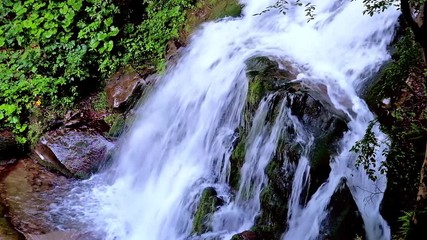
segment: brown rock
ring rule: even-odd
[[[240,234],[243,240],[257,240],[259,239],[256,233],[251,231],[245,231]]]
[[[108,107],[116,109],[122,109],[129,105],[129,101],[134,97],[138,97],[142,92],[142,88],[147,84],[140,74],[134,70],[130,65],[120,70],[116,73],[109,79],[106,87]]]
[[[0,172],[1,177],[0,182],[0,199],[6,210],[8,217],[12,226],[22,233],[29,234],[43,234],[47,232],[55,231],[57,220],[49,213],[51,204],[59,199],[63,199],[68,192],[63,189],[72,182],[64,177],[52,173],[36,163],[31,159],[23,159],[15,164],[7,166],[7,168]],[[4,238],[7,239],[15,239],[13,238]]]
[[[71,129],[65,128],[47,132],[40,140],[34,151],[35,155],[40,163],[48,168],[59,172],[69,177],[86,178],[96,171],[102,166],[106,159],[107,155],[114,145],[100,134],[93,130],[89,129]]]
[[[32,234],[27,234],[26,237],[29,240],[78,240],[86,240],[93,239],[91,237],[76,231],[70,231],[56,231],[45,234],[40,235]]]

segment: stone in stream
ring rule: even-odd
[[[16,163],[3,166],[0,166],[0,210],[6,218],[0,216],[0,239],[15,240],[27,239],[32,240],[89,240],[98,239],[88,231],[81,230],[85,227],[79,222],[74,213],[62,210],[59,203],[63,202],[70,192],[75,180],[50,172],[38,164],[35,160],[27,158],[28,159],[21,159]],[[65,230],[62,226],[66,226]]]
[[[115,145],[109,141],[96,131],[89,129],[72,129],[64,128],[48,132],[44,134],[35,148],[34,153],[35,156],[40,163],[49,169],[59,172],[68,177],[82,178],[86,178],[101,168],[106,162],[109,152]]]
[[[93,239],[90,235],[81,233],[77,231],[69,230],[65,230],[67,231],[56,231],[44,234],[36,235],[38,234],[27,234],[26,237],[27,240],[89,240]]]
[[[30,234],[42,234],[56,230],[56,224],[49,212],[50,206],[53,202],[66,196],[66,190],[62,195],[53,193],[71,182],[63,176],[62,177],[48,171],[31,159],[22,159],[16,163],[5,167],[0,173],[0,200],[4,206],[11,224],[21,233]]]
[[[197,208],[193,222],[193,232],[197,234],[202,234],[208,231],[209,231],[209,227],[207,223],[211,214],[212,214],[216,211],[218,207],[222,205],[222,201],[219,197],[218,199],[217,193],[215,189],[211,187],[208,187],[203,190],[199,204]]]
[[[0,239],[15,240],[21,240],[25,239],[24,235],[22,234],[13,227],[10,223],[8,219],[8,214],[5,208],[1,202],[0,205]]]

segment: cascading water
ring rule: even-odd
[[[283,122],[290,110],[285,110],[285,100],[281,103],[279,112],[277,117],[272,125],[266,118],[271,109],[271,105],[274,95],[270,95],[261,102],[259,107],[255,114],[252,126],[246,140],[246,147],[245,162],[241,170],[240,186],[234,201],[226,205],[217,211],[212,218],[212,232],[206,235],[216,236],[230,237],[234,234],[248,229],[254,225],[254,218],[258,213],[260,209],[260,202],[259,200],[261,192],[267,181],[264,170],[273,156],[276,149],[279,138],[282,133],[284,126]]]
[[[82,220],[103,239],[142,239],[146,240],[187,239],[192,233],[192,219],[201,191],[207,186],[213,186],[225,200],[225,204],[211,218],[212,231],[204,237],[229,239],[232,234],[250,228],[259,210],[259,194],[266,180],[262,172],[274,152],[284,119],[293,116],[283,107],[273,126],[262,126],[267,101],[262,102],[254,122],[247,148],[246,161],[241,173],[241,186],[234,201],[227,184],[230,169],[229,162],[235,129],[239,126],[247,92],[247,82],[244,72],[244,62],[252,56],[263,55],[289,59],[300,67],[299,80],[308,84],[325,86],[326,94],[336,109],[345,113],[350,120],[348,124],[349,129],[340,142],[339,152],[333,159],[329,179],[322,185],[305,205],[301,205],[302,189],[308,179],[308,159],[305,153],[297,166],[288,218],[288,229],[282,239],[314,239],[318,236],[320,225],[327,215],[326,208],[339,183],[345,178],[361,213],[369,239],[390,239],[389,228],[379,213],[379,206],[382,199],[381,193],[371,196],[370,192],[385,191],[386,178],[380,175],[375,183],[369,180],[363,171],[354,167],[355,155],[349,152],[352,145],[363,136],[364,132],[373,116],[365,104],[356,94],[358,87],[365,81],[364,77],[378,70],[380,64],[388,58],[386,48],[391,39],[398,12],[390,10],[372,17],[362,15],[364,5],[359,1],[329,0],[311,0],[316,7],[316,19],[308,23],[303,8],[290,8],[285,16],[274,10],[258,15],[276,0],[241,0],[245,6],[242,18],[225,20],[206,24],[195,35],[176,66],[168,70],[137,112],[136,121],[129,133],[124,137],[121,149],[111,169],[90,179],[72,195],[84,198]],[[309,146],[314,139],[306,138],[300,142]]]

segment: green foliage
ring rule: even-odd
[[[105,91],[100,91],[102,92],[99,92],[92,103],[92,106],[94,110],[98,111],[102,111],[107,109],[107,95]]]
[[[406,239],[407,236],[411,229],[412,225],[412,219],[414,216],[415,212],[413,211],[403,211],[403,215],[398,218],[398,222],[400,222],[401,226],[398,232],[401,238]]]
[[[356,161],[356,166],[358,167],[362,166],[366,172],[369,178],[374,181],[377,179],[376,173],[377,171],[384,175],[387,169],[384,165],[376,166],[376,153],[380,144],[374,132],[373,133],[373,128],[376,124],[378,120],[372,120],[369,124],[364,136],[361,140],[357,141],[356,144],[349,150],[354,152],[359,153],[358,157]],[[385,154],[387,153],[382,153]]]
[[[144,0],[144,3],[148,3],[146,10],[147,17],[140,25],[136,26],[128,23],[124,28],[124,32],[125,36],[120,43],[126,50],[124,57],[124,61],[136,64],[142,60],[152,62],[160,71],[165,67],[164,56],[166,49],[166,44],[170,39],[179,38],[179,31],[183,25],[185,20],[185,10],[191,7],[194,1],[190,0],[164,0],[154,1]]]
[[[269,7],[257,15],[265,13],[274,9],[278,9],[281,13],[286,15],[287,11],[288,11],[290,6],[292,7],[295,6],[300,6],[298,7],[305,6],[304,11],[306,12],[307,20],[308,21],[309,21],[313,20],[316,14],[314,13],[316,6],[310,2],[304,4],[303,5],[302,0],[297,0],[294,2],[290,2],[287,0],[277,0],[274,5],[269,6]]]
[[[407,31],[404,36],[400,38],[396,45],[396,54],[398,58],[390,64],[387,67],[384,71],[382,78],[388,80],[381,83],[381,88],[378,94],[382,96],[386,96],[391,92],[396,92],[401,90],[405,86],[405,82],[403,81],[408,75],[411,68],[421,61],[421,52],[419,47],[414,40],[414,38],[410,31]]]
[[[122,9],[112,0],[77,0],[57,1],[27,0],[19,1],[5,0],[0,2],[0,123],[3,127],[12,129],[21,142],[25,142],[28,126],[28,116],[33,109],[52,106],[56,108],[70,108],[81,93],[96,85],[100,79],[104,79],[120,66],[128,63],[139,64],[148,60],[158,66],[164,66],[163,58],[166,42],[178,36],[178,31],[185,19],[185,10],[191,6],[192,0],[154,1],[145,0],[136,4],[144,10],[141,16],[122,16],[122,12],[131,10]],[[142,21],[132,21],[136,18]]]
[[[418,45],[414,40],[411,31],[406,31],[396,44],[395,47],[396,52],[394,58],[396,58],[384,68],[378,81],[368,92],[366,97],[367,103],[378,112],[384,112],[382,104],[382,99],[390,99],[390,106],[385,113],[379,115],[379,120],[381,120],[381,130],[387,134],[391,142],[390,151],[382,153],[388,156],[392,156],[388,160],[387,166],[375,166],[375,150],[379,145],[372,129],[378,120],[372,121],[369,126],[363,139],[357,142],[351,150],[360,154],[357,161],[357,165],[363,167],[367,172],[370,178],[375,180],[374,174],[376,170],[384,173],[387,171],[398,171],[402,166],[398,167],[396,166],[406,163],[411,163],[407,160],[416,156],[415,146],[410,141],[416,140],[427,132],[425,127],[420,122],[427,117],[426,113],[415,113],[414,110],[421,109],[422,101],[418,101],[410,106],[401,106],[400,100],[402,90],[408,87],[405,81],[411,70],[421,62],[421,53]],[[404,167],[408,169],[409,165]]]

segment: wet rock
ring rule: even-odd
[[[231,163],[230,182],[232,187],[238,184],[239,177],[238,173],[244,159],[245,149],[245,139],[252,124],[254,114],[261,100],[269,95],[274,94],[269,103],[270,110],[265,121],[274,122],[278,115],[282,101],[286,101],[286,106],[297,119],[301,122],[308,134],[313,135],[314,143],[307,156],[310,160],[310,168],[311,182],[306,186],[307,190],[302,191],[307,195],[300,198],[305,202],[313,193],[329,176],[331,156],[336,152],[337,147],[336,143],[347,129],[345,117],[337,109],[333,108],[328,100],[327,91],[322,91],[319,86],[312,86],[302,85],[301,82],[295,81],[297,72],[291,64],[285,61],[274,60],[267,57],[256,57],[246,61],[246,72],[249,82],[249,86],[243,126],[238,132],[239,136],[231,157]],[[286,118],[284,124],[289,127],[281,133],[275,154],[265,170],[268,179],[268,183],[261,193],[261,211],[252,230],[262,239],[279,239],[285,230],[287,217],[289,198],[291,194],[293,177],[304,147],[297,143],[297,132],[290,119]],[[238,170],[233,170],[235,166]]]
[[[330,240],[352,239],[356,239],[356,236],[364,236],[365,232],[363,226],[363,220],[358,209],[349,189],[344,182],[343,182],[337,190],[332,197],[327,209],[329,210],[328,216],[321,225],[322,229],[320,230],[319,239]]]
[[[49,169],[57,171],[68,177],[85,178],[89,177],[92,173],[96,172],[105,163],[108,154],[114,145],[100,134],[93,130],[89,129],[69,129],[65,128],[48,132],[43,135],[36,147],[34,151],[35,155],[40,163]]]
[[[4,206],[11,224],[20,232],[26,234],[43,234],[57,230],[58,218],[54,218],[50,213],[50,205],[59,199],[63,199],[68,192],[59,190],[70,184],[70,180],[65,177],[57,175],[48,171],[31,159],[22,159],[15,164],[7,166],[0,173],[0,200]]]
[[[279,67],[279,63],[266,57],[255,57],[250,59],[245,62],[246,66],[246,74],[248,78],[249,82],[247,101],[247,105],[251,113],[253,114],[262,98],[266,96],[268,92],[271,92],[279,90],[286,90],[292,87],[294,84],[289,81],[296,78],[296,70],[288,63],[284,63],[281,65],[286,66],[286,70]]]
[[[316,99],[312,97],[311,90],[308,88],[306,92],[294,93],[292,95],[292,101],[288,101],[292,114],[296,116],[306,129],[314,138],[314,142],[309,154],[310,166],[310,173],[311,177],[310,188],[308,192],[308,196],[311,196],[318,187],[328,178],[330,170],[330,164],[331,158],[337,151],[338,146],[337,143],[343,137],[344,132],[348,130],[346,120],[336,113],[336,111],[327,103]]]
[[[125,130],[126,124],[126,120],[124,115],[120,114],[111,114],[105,118],[105,120],[108,124],[110,126],[110,130],[108,132],[108,137],[115,138],[119,137]]]
[[[90,235],[81,233],[77,231],[56,231],[48,233],[38,235],[34,234],[26,234],[26,239],[29,240],[79,240],[89,240],[93,239]]]
[[[257,233],[250,231],[245,231],[243,232],[235,235],[230,239],[233,240],[262,240],[258,237]]]
[[[209,227],[207,223],[211,214],[215,212],[220,205],[222,205],[222,201],[221,199],[217,197],[217,193],[214,188],[210,187],[204,189],[198,206],[195,215],[193,222],[193,232],[197,234],[202,234],[208,231],[209,231]]]
[[[22,154],[23,150],[21,149],[20,148],[16,140],[15,141],[15,137],[10,131],[6,130],[0,130],[0,164],[4,161],[10,160],[12,158],[16,158],[22,156]]]
[[[24,235],[23,235],[19,232],[12,226],[7,218],[7,213],[3,205],[0,202],[0,239],[15,240],[23,240],[25,239]]]
[[[100,133],[107,132],[110,130],[110,126],[106,123],[104,114],[99,113],[95,111],[93,111],[86,109],[82,109],[84,110],[79,110],[69,111],[65,114],[64,118],[61,122],[61,125],[57,129],[60,127],[71,128],[77,129],[80,128],[89,128],[94,130]],[[50,129],[53,130],[55,129]]]
[[[143,78],[141,74],[136,71],[131,66],[127,66],[116,73],[109,79],[106,88],[108,105],[110,108],[117,109],[125,110],[131,104],[132,100],[137,99],[141,96],[143,89],[147,84],[147,83]]]

